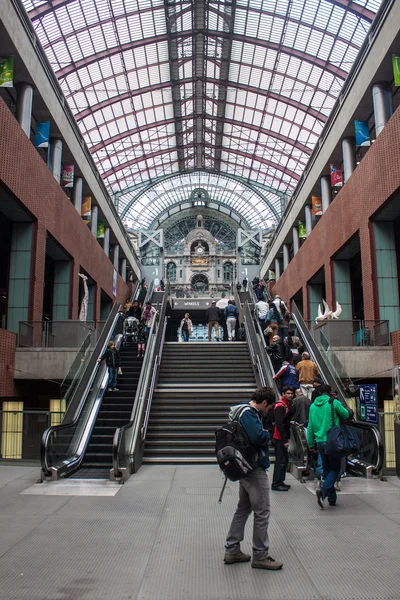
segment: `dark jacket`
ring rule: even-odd
[[[319,386],[313,390],[313,391],[311,395],[311,402],[312,404],[315,400],[320,394],[319,390]]]
[[[100,358],[100,360],[106,359],[106,365],[109,367],[119,367],[120,365],[120,354],[118,350],[116,349],[113,350],[109,348],[107,348],[103,355]]]
[[[258,463],[263,469],[267,469],[270,465],[269,456],[268,444],[270,440],[270,436],[269,432],[263,429],[262,422],[262,415],[257,410],[253,408],[247,403],[243,403],[232,407],[228,417],[233,420],[238,412],[242,410],[244,406],[248,406],[248,410],[244,410],[239,419],[240,424],[246,432],[250,442],[254,447],[258,454]]]
[[[220,309],[216,306],[210,306],[206,311],[205,315],[206,319],[206,323],[208,323],[211,321],[215,321],[219,322],[220,318]]]
[[[281,440],[284,444],[289,442],[290,434],[291,406],[288,400],[283,396],[282,396],[278,402],[274,405],[274,414],[275,424],[273,436],[273,439],[277,440]]]
[[[301,394],[301,395],[295,397],[292,404],[292,420],[299,424],[303,424],[307,423],[308,419],[310,406],[312,401],[305,395]]]
[[[128,310],[126,314],[127,317],[133,317],[139,320],[140,322],[142,311],[142,310],[140,307],[134,308],[132,305]]]
[[[274,376],[275,381],[279,380],[281,385],[281,390],[286,386],[290,386],[296,389],[300,388],[299,387],[299,381],[298,374],[297,370],[295,366],[291,364],[284,364]]]
[[[278,371],[282,365],[283,361],[286,359],[287,353],[287,348],[283,342],[279,341],[272,344],[268,350],[271,357],[271,361],[275,370]]]

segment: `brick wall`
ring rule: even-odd
[[[38,152],[22,131],[18,123],[3,101],[0,98],[0,179],[15,197],[24,205],[37,221],[36,233],[33,242],[33,275],[31,291],[29,320],[42,320],[42,311],[46,232],[49,232],[71,257],[73,262],[73,273],[71,297],[71,318],[76,319],[78,315],[78,304],[79,282],[77,276],[78,269],[83,268],[97,284],[112,298],[113,266],[63,190],[57,183]],[[117,297],[119,303],[125,301],[128,289],[122,278],[118,276]]]
[[[16,345],[16,334],[0,328],[0,397],[9,397],[15,395],[14,382],[15,349]]]
[[[331,204],[280,278],[274,287],[274,292],[279,294],[287,302],[302,288],[305,317],[310,319],[305,284],[323,267],[325,267],[327,298],[328,304],[332,305],[335,300],[335,292],[332,277],[332,256],[340,250],[351,238],[359,232],[360,239],[365,319],[379,319],[379,307],[377,301],[374,256],[374,244],[370,220],[374,214],[400,187],[400,171],[398,167],[400,160],[400,107],[394,114],[355,171]]]
[[[395,366],[399,366],[400,364],[400,330],[391,333],[391,340],[393,356],[393,365]]]

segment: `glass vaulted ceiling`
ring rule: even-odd
[[[219,174],[220,196],[225,207],[250,220],[252,225],[265,227],[267,222],[277,221],[281,212],[282,194],[289,195],[293,192],[381,2],[376,0],[28,0],[23,0],[39,39],[45,49],[99,170],[112,195],[117,194],[125,218],[142,226],[154,220],[151,193],[132,201],[132,188],[152,182],[157,187],[169,175],[198,171]],[[226,178],[232,175],[242,181],[247,193],[241,197],[226,191]],[[247,200],[255,184],[266,187],[268,197],[254,193],[250,219]],[[163,203],[176,203],[178,193],[169,199],[164,194]],[[187,186],[181,184],[182,195],[187,193]]]

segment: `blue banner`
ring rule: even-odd
[[[369,423],[378,424],[378,409],[377,386],[376,384],[360,384],[359,387],[360,411],[360,420],[365,421]]]
[[[50,126],[50,121],[46,122],[37,122],[36,127],[34,139],[34,147],[42,147],[46,148],[49,146]]]
[[[359,121],[355,120],[354,123],[355,128],[356,144],[357,147],[364,146],[370,146],[371,143],[369,130],[368,121]]]

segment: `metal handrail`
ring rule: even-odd
[[[159,353],[156,357],[154,364],[153,372],[150,387],[145,416],[144,423],[141,429],[141,438],[144,442],[146,438],[148,424],[151,408],[154,390],[157,378],[158,373],[158,369],[160,365],[162,357],[164,343],[165,337],[165,333],[167,325],[167,318],[164,319],[163,331]]]

